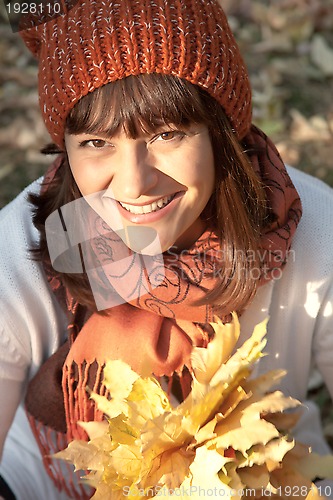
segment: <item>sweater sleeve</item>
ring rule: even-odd
[[[23,396],[26,378],[28,370],[30,357],[28,352],[25,352],[23,346],[20,346],[12,332],[11,328],[7,325],[2,324],[0,332],[0,393],[1,397],[0,414],[0,459],[1,457],[4,443],[6,436],[14,418],[17,409]]]
[[[303,206],[303,216],[300,223],[300,232],[296,231],[295,240],[295,247],[294,278],[288,282],[289,287],[294,282],[294,296],[296,300],[290,301],[299,326],[297,348],[299,348],[301,365],[306,365],[306,342],[309,347],[309,353],[311,360],[316,366],[321,374],[332,398],[333,398],[333,250],[333,189],[319,180],[305,174],[294,169],[290,169],[291,176],[299,192]],[[291,364],[295,364],[294,357]]]
[[[66,322],[65,315],[50,289],[41,264],[32,258],[30,250],[35,247],[39,236],[32,222],[32,207],[28,199],[28,192],[38,192],[40,184],[36,181],[0,212],[0,233],[5,236],[0,238],[0,395],[1,399],[0,412],[0,457],[3,452],[4,442],[19,406],[23,401],[28,381],[32,378],[42,364],[59,346],[63,342],[66,330]]]
[[[333,401],[333,277],[332,277],[330,286],[321,305],[317,320],[313,346],[315,363],[322,376]]]

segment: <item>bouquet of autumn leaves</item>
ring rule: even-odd
[[[232,323],[224,325],[218,320],[212,325],[216,334],[207,348],[193,348],[191,363],[193,370],[192,390],[187,398],[176,407],[172,407],[167,396],[155,378],[142,378],[121,360],[109,361],[104,368],[104,383],[112,396],[111,400],[92,392],[91,396],[106,417],[105,421],[81,423],[90,438],[89,442],[75,441],[55,456],[72,462],[78,470],[90,471],[84,478],[95,490],[94,500],[118,500],[124,497],[135,499],[158,496],[175,496],[193,500],[208,496],[223,496],[231,499],[277,497],[283,498],[300,497],[308,499],[322,498],[312,481],[316,477],[333,478],[333,457],[313,455],[309,448],[294,441],[289,435],[290,428],[296,423],[295,414],[283,411],[298,406],[299,402],[278,392],[269,391],[285,374],[281,371],[274,371],[254,379],[250,377],[253,366],[262,355],[265,344],[266,322],[256,327],[250,339],[234,352],[239,335],[239,322],[234,314]]]

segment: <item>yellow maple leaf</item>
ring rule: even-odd
[[[121,360],[114,360],[111,362],[107,362],[103,370],[104,378],[103,383],[111,395],[110,399],[92,392],[91,397],[96,403],[100,411],[110,418],[115,417],[127,411],[128,405],[126,404],[126,400],[132,390],[133,384],[140,377],[126,363]]]
[[[156,379],[152,378],[138,378],[133,385],[132,390],[127,398],[127,402],[129,409],[129,417],[134,426],[134,420],[136,420],[135,426],[136,425],[140,427],[145,424],[146,421],[154,418],[171,410],[171,406],[167,396]]]
[[[191,499],[196,500],[202,498],[203,495],[218,496],[224,496],[227,498],[231,498],[231,491],[230,487],[220,481],[218,473],[230,459],[223,456],[214,450],[210,450],[205,447],[199,447],[194,460],[190,467],[190,475],[182,484],[180,489],[189,490]]]
[[[234,349],[240,334],[240,326],[237,316],[233,313],[233,321],[224,325],[219,318],[215,318],[215,322],[211,324],[215,332],[215,336],[219,336],[218,341],[213,341],[208,344],[207,348],[194,348],[191,357],[191,364],[195,378],[200,384],[209,384],[215,374],[230,357]],[[219,330],[223,329],[223,335],[219,335]]]
[[[174,490],[178,488],[189,475],[189,469],[195,457],[195,451],[191,450],[187,450],[186,447],[174,448],[162,453],[154,458],[151,465],[151,468],[142,482],[142,485],[149,488],[155,485],[159,487],[165,487],[169,490]]]
[[[248,453],[246,458],[242,461],[241,466],[244,467],[251,467],[255,464],[260,465],[266,464],[267,468],[269,472],[279,467],[279,465],[282,461],[287,452],[291,450],[294,446],[294,441],[289,439],[285,435],[276,439],[271,440],[270,442],[265,445],[263,444],[259,444],[252,446]]]

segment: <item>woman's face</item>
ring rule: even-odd
[[[71,135],[66,134],[65,140],[70,166],[76,182],[83,196],[89,200],[89,196],[99,192],[97,198],[102,198],[104,210],[108,206],[107,222],[117,232],[110,222],[113,217],[123,226],[120,235],[127,245],[135,251],[141,251],[140,244],[123,237],[129,233],[128,228],[135,227],[134,234],[138,235],[149,227],[157,232],[162,253],[174,245],[180,250],[190,247],[202,233],[205,228],[205,224],[200,217],[213,191],[214,183],[214,161],[211,143],[207,126],[200,124],[192,124],[189,128],[183,129],[171,125],[163,127],[153,134],[143,134],[135,139],[128,137],[123,129],[111,137],[86,134]]]

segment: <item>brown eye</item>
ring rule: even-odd
[[[97,139],[89,141],[94,148],[102,148],[106,145],[106,141],[104,140]]]
[[[165,141],[171,140],[176,137],[176,132],[174,131],[168,131],[160,134],[161,139]]]

